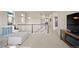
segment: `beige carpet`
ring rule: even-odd
[[[38,33],[36,34],[31,34],[28,39],[26,39],[22,45],[21,45],[17,47],[24,48],[69,48],[69,46],[63,42],[63,41],[59,39],[58,35],[55,33],[48,33],[50,34],[42,33],[43,34]]]

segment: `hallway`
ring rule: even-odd
[[[31,36],[28,36],[30,37],[26,40],[25,40],[23,44],[17,47],[26,48],[68,48],[70,47],[61,40],[59,38],[55,32],[52,33],[47,33],[49,34],[45,33],[41,33],[43,34],[38,33],[34,34],[31,34]]]

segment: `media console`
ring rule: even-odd
[[[77,35],[73,33],[69,32],[66,30],[61,30],[61,36],[60,36],[63,41],[67,43],[70,47],[74,47],[79,48],[79,35]]]
[[[79,47],[79,12],[76,13],[67,15],[67,29],[65,30],[63,29],[59,32],[61,32],[60,36],[61,34],[61,40],[62,38],[64,42],[65,40],[66,44],[67,42],[69,46],[74,47]]]

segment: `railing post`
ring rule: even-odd
[[[47,33],[49,33],[49,25],[47,25]]]
[[[33,32],[33,23],[32,25],[32,34]]]

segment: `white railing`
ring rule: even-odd
[[[19,24],[18,23],[17,28],[21,31],[32,33],[34,33],[41,32],[39,33],[44,32],[46,32],[44,31],[48,32],[48,25],[42,24]]]

